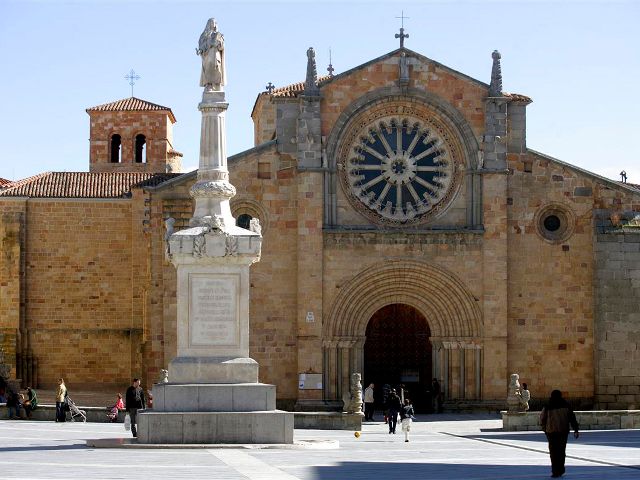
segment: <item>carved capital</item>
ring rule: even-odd
[[[213,198],[228,199],[233,197],[236,193],[235,187],[226,181],[220,180],[216,180],[210,181],[197,182],[191,187],[190,196],[195,199],[198,198]]]

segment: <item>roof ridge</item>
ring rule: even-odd
[[[137,97],[132,96],[121,99],[105,103],[92,107],[87,108],[88,111],[99,109],[104,109],[107,107],[114,107],[118,104],[125,102],[137,101],[147,105],[155,107],[166,110],[171,110],[170,108],[147,100],[142,99]]]
[[[37,174],[15,181],[3,192],[7,192],[15,187],[18,187],[29,183],[43,177],[50,175],[55,172],[48,171]]]
[[[131,96],[127,98],[117,100],[110,102],[87,108],[86,111],[87,113],[99,111],[167,111],[175,124],[176,120],[171,108],[136,97]]]
[[[0,197],[66,198],[127,198],[133,188],[143,188],[147,186],[161,183],[181,174],[161,172],[84,172],[45,172],[16,182],[4,189],[0,190]]]

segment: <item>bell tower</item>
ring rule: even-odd
[[[133,97],[124,99],[86,109],[90,117],[90,172],[138,172],[161,173],[170,172],[177,173],[181,172],[182,166],[181,153],[174,150],[172,126],[177,121],[170,108]]]

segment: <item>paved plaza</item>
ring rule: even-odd
[[[425,415],[415,424],[410,443],[404,443],[402,434],[390,435],[382,422],[364,424],[359,440],[349,431],[295,430],[295,440],[338,440],[339,449],[253,448],[135,449],[131,448],[103,449],[86,447],[86,439],[128,437],[121,424],[32,422],[28,421],[0,421],[0,478],[14,479],[18,478],[41,479],[68,478],[97,479],[145,478],[272,479],[284,480],[303,479],[509,479],[548,478],[550,471],[545,439],[541,432],[500,432],[501,422],[495,415]],[[584,431],[579,440],[569,439],[566,479],[640,479],[640,430],[618,430],[614,431]]]

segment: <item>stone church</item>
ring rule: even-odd
[[[545,398],[554,387],[563,390],[577,405],[607,408],[640,407],[640,186],[610,180],[526,147],[526,112],[530,97],[503,92],[500,53],[493,52],[486,84],[402,46],[338,75],[317,76],[314,52],[309,48],[305,81],[258,94],[252,113],[255,147],[228,158],[231,182],[238,190],[230,205],[238,224],[246,227],[252,218],[259,219],[263,234],[262,260],[251,267],[251,356],[260,363],[260,381],[277,385],[279,407],[290,409],[338,408],[352,372],[361,372],[365,384],[405,384],[418,407],[425,405],[432,378],[440,380],[447,410],[497,408],[504,403],[509,373],[518,373],[536,398]],[[171,109],[134,97],[86,109],[91,122],[89,172],[48,172],[0,186],[0,344],[13,379],[47,389],[62,375],[71,389],[121,389],[138,375],[148,387],[176,353],[176,277],[165,251],[166,220],[177,230],[187,227],[194,206],[188,193],[197,172],[180,174],[181,154],[174,149],[171,127],[176,120]]]

